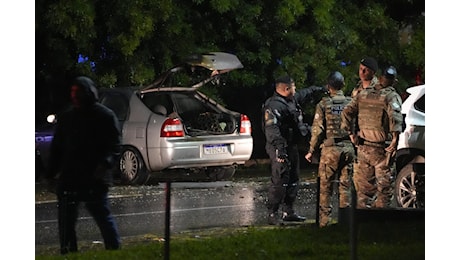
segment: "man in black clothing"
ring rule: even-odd
[[[322,87],[318,87],[314,86],[296,91],[295,83],[291,77],[287,76],[279,77],[275,82],[276,86],[274,95],[267,99],[264,104],[263,114],[263,124],[266,140],[266,151],[270,158],[271,162],[271,184],[269,188],[268,203],[268,222],[271,226],[279,224],[279,220],[278,211],[281,204],[283,204],[282,208],[283,214],[281,218],[284,221],[304,221],[305,218],[297,215],[293,208],[293,204],[296,198],[298,190],[299,172],[299,153],[297,145],[302,136],[306,137],[309,132],[309,126],[303,122],[303,114],[301,106],[311,99],[315,91],[327,91]]]
[[[98,94],[93,81],[86,77],[77,77],[71,87],[71,94],[72,108],[63,113],[58,119],[54,136],[50,149],[49,167],[46,178],[50,184],[57,180],[56,192],[58,201],[58,219],[60,246],[61,254],[77,251],[77,238],[75,228],[77,220],[79,203],[83,202],[100,229],[106,249],[119,249],[121,244],[117,226],[110,210],[108,199],[108,192],[113,180],[112,170],[116,164],[121,142],[121,134],[117,117],[113,111],[98,102]]]

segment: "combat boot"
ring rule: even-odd
[[[302,216],[300,216],[293,212],[294,213],[288,214],[287,212],[283,212],[283,216],[282,220],[285,221],[289,221],[302,222],[306,220],[306,218]]]

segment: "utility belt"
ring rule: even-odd
[[[328,146],[344,146],[343,142],[347,142],[345,141],[351,142],[349,136],[345,136],[347,137],[337,138],[329,138],[324,140],[323,145],[327,147]]]
[[[382,142],[374,142],[368,141],[360,137],[358,137],[358,145],[364,145],[376,147],[381,148],[385,148],[386,146],[386,145],[384,141]]]

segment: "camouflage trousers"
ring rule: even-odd
[[[355,155],[353,145],[349,142],[342,142],[338,144],[330,146],[326,146],[322,148],[318,172],[320,178],[319,217],[319,226],[322,227],[326,226],[331,222],[332,205],[331,201],[333,192],[333,184],[335,180],[339,180],[339,184],[338,188],[339,192],[339,208],[350,207],[350,185],[354,159]]]
[[[389,206],[391,201],[393,191],[391,183],[391,170],[387,163],[386,153],[385,152],[384,147],[378,147],[366,145],[358,145],[357,162],[354,166],[354,173],[353,180],[355,185],[357,197],[357,208],[384,208]]]

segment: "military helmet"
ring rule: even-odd
[[[383,74],[383,76],[389,79],[395,79],[397,76],[397,72],[395,67],[393,66],[388,66],[390,67],[386,68]]]
[[[330,73],[327,79],[327,84],[338,90],[342,88],[345,84],[343,75],[339,72],[337,71],[333,71],[335,72]]]

